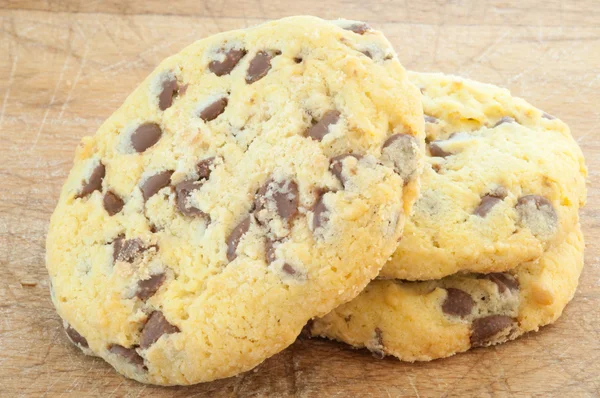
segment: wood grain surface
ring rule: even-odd
[[[133,397],[332,396],[600,396],[600,173],[600,5],[599,1],[515,0],[493,1],[443,1],[285,0],[161,1],[0,0],[0,396]],[[49,219],[71,165],[75,147],[83,135],[90,135],[161,60],[195,40],[225,30],[248,26],[265,20],[295,14],[311,14],[327,18],[363,19],[386,33],[407,69],[454,73],[503,86],[568,123],[585,154],[590,173],[589,205],[582,211],[582,224],[587,239],[586,263],[577,295],[556,324],[496,348],[479,349],[447,359],[417,364],[401,363],[393,359],[375,360],[365,351],[350,351],[340,344],[320,340],[300,341],[252,371],[237,377],[191,387],[163,388],[143,385],[119,376],[103,360],[86,357],[68,343],[50,300],[44,260],[44,245]]]

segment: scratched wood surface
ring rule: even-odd
[[[515,0],[495,1],[360,1],[227,0],[210,2],[190,0],[169,4],[163,0],[55,1],[0,0],[0,397],[31,396],[175,396],[423,396],[596,396],[600,395],[600,189],[600,130],[600,4],[596,1]],[[374,360],[367,352],[346,350],[343,345],[325,341],[300,341],[254,370],[238,377],[190,387],[164,388],[143,385],[120,377],[103,360],[86,357],[68,344],[50,301],[44,261],[44,242],[50,216],[72,162],[73,151],[82,136],[91,134],[120,104],[128,94],[162,59],[197,39],[220,31],[252,25],[267,19],[306,13],[328,18],[342,17],[365,20],[387,34],[408,69],[454,73],[504,86],[567,122],[583,149],[591,173],[588,205],[582,212],[582,224],[587,237],[586,264],[577,295],[556,324],[508,344],[429,363],[407,364],[390,359]]]

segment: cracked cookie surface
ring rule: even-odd
[[[344,342],[356,348],[366,348],[379,358],[390,355],[405,361],[426,361],[446,357],[474,348],[502,343],[554,322],[574,295],[583,265],[584,241],[580,230],[577,226],[575,231],[570,233],[564,242],[546,252],[538,260],[522,264],[508,272],[485,274],[457,274],[438,280],[423,281],[375,280],[355,299],[339,307],[324,317],[310,322],[305,331],[308,335],[326,337]]]
[[[167,385],[197,383],[234,375],[250,369],[291,344],[309,318],[323,315],[358,294],[377,273],[396,248],[406,216],[418,192],[423,153],[423,118],[418,89],[411,84],[385,37],[361,22],[325,21],[310,17],[293,17],[202,39],[161,63],[100,128],[95,136],[83,138],[51,221],[47,242],[47,264],[52,286],[52,298],[70,339],[87,354],[101,356],[121,373],[142,382]]]
[[[380,277],[413,280],[437,279],[459,272],[503,272],[521,263],[539,258],[549,248],[559,245],[578,224],[578,211],[585,203],[587,174],[582,153],[565,123],[513,96],[505,89],[449,75],[409,72],[409,79],[421,89],[427,139],[426,161],[421,181],[421,193],[406,224],[403,238],[392,258],[381,271]]]

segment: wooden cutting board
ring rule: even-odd
[[[157,0],[102,1],[0,0],[0,397],[31,396],[182,396],[470,396],[538,395],[543,396],[600,396],[600,177],[600,8],[597,1],[516,0],[492,1],[416,1],[412,2],[317,0],[295,1],[226,0],[211,2],[188,0],[172,4]],[[514,93],[566,121],[583,149],[590,172],[589,201],[581,216],[587,239],[586,264],[577,295],[557,324],[508,344],[429,363],[407,364],[392,359],[376,360],[364,351],[350,351],[340,344],[319,340],[298,342],[252,371],[238,377],[185,388],[162,388],[142,385],[118,376],[104,361],[87,357],[68,344],[50,301],[44,261],[44,242],[50,216],[72,162],[74,149],[82,136],[93,134],[102,121],[109,116],[159,61],[197,39],[225,30],[243,27],[269,19],[307,13],[327,18],[342,17],[365,20],[388,35],[405,66],[413,70],[449,72],[507,87]]]

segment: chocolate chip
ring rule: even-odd
[[[301,57],[295,57],[294,60],[294,62],[298,64],[302,62],[303,60],[303,58]]]
[[[508,196],[508,192],[507,189],[502,186],[498,186],[494,188],[486,195],[498,198],[502,200],[503,200]]]
[[[145,368],[144,363],[144,359],[136,352],[135,348],[127,348],[123,346],[117,344],[113,344],[107,349],[112,353],[118,355],[122,357],[132,364],[140,368]]]
[[[125,236],[121,235],[115,239],[112,243],[113,243],[113,263],[116,263],[117,260],[122,247],[125,240]]]
[[[227,50],[223,49],[220,50],[219,53],[224,55],[224,59],[220,61],[214,60],[209,63],[209,70],[218,76],[228,75],[232,71],[242,58],[246,55],[247,51],[244,49],[236,49],[232,48]]]
[[[174,171],[167,170],[154,175],[146,179],[139,189],[141,189],[144,201],[146,201],[162,189],[170,184],[170,178]]]
[[[519,290],[519,286],[518,282],[515,277],[509,274],[503,273],[490,273],[488,274],[481,275],[480,279],[488,279],[496,284],[500,293],[504,293],[507,289],[514,290]]]
[[[292,266],[287,263],[285,263],[282,267],[282,271],[287,274],[293,276],[297,274],[297,272]]]
[[[144,301],[153,296],[164,282],[166,278],[166,274],[162,273],[151,275],[149,279],[145,280],[140,280],[138,283],[138,288],[136,292],[136,296],[140,299]]]
[[[259,222],[266,225],[276,215],[286,221],[292,219],[298,212],[298,208],[299,196],[297,183],[293,180],[288,179],[281,181],[277,181],[270,179],[258,190],[255,200],[255,211]]]
[[[100,162],[94,169],[90,175],[88,181],[82,188],[80,192],[77,197],[82,198],[90,194],[96,190],[102,190],[102,182],[105,175],[105,166]]]
[[[363,34],[371,29],[370,26],[364,23],[355,23],[343,28],[346,30],[349,30],[360,35],[364,35]]]
[[[198,174],[198,179],[200,180],[209,178],[212,171],[212,166],[215,160],[215,157],[211,157],[203,160],[198,163],[196,167],[196,170]]]
[[[185,84],[181,86],[180,86],[177,93],[177,96],[182,96],[186,93],[189,86],[189,84]]]
[[[365,50],[361,51],[361,53],[368,57],[368,58],[373,59],[373,56],[369,50]]]
[[[382,148],[382,160],[385,162],[390,162],[393,164],[394,170],[403,180],[406,185],[415,174],[417,170],[419,159],[419,147],[414,136],[406,134],[394,134],[386,140]]]
[[[268,53],[264,51],[259,51],[255,56],[250,62],[247,72],[246,81],[247,84],[251,84],[263,78],[268,73],[271,68],[271,61],[272,57]]]
[[[536,195],[528,195],[520,198],[515,206],[518,217],[518,221],[520,225],[529,228],[534,235],[540,237],[547,237],[555,232],[558,222],[558,217],[552,203],[542,196]]]
[[[437,140],[432,142],[428,145],[430,153],[430,156],[435,157],[446,157],[450,155],[451,155],[451,153],[444,151],[439,145],[440,140]]]
[[[556,117],[545,112],[543,112],[542,117],[549,120],[553,120],[557,118]]]
[[[424,115],[424,120],[426,123],[430,123],[437,124],[439,121],[440,120],[432,116],[426,115]]]
[[[234,228],[228,237],[226,242],[227,244],[227,259],[232,262],[237,256],[236,250],[241,239],[244,234],[249,230],[250,224],[250,216],[247,216]]]
[[[515,119],[511,117],[505,116],[501,118],[493,127],[496,127],[502,124],[507,123],[514,123],[515,121]]]
[[[446,288],[447,295],[443,304],[442,303],[442,308],[443,312],[449,315],[464,317],[470,314],[475,304],[473,298],[467,293],[462,290],[454,288]]]
[[[267,264],[271,264],[272,262],[276,260],[276,256],[274,244],[278,242],[267,237],[265,241],[265,256]]]
[[[315,204],[313,208],[313,231],[317,230],[321,226],[329,221],[329,210],[326,206],[324,202],[324,192],[318,199]]]
[[[145,248],[141,239],[137,238],[125,240],[124,238],[120,237],[114,240],[113,255],[113,261],[122,261],[126,262],[131,263],[145,251],[149,248]]]
[[[228,103],[228,99],[224,97],[218,99],[201,110],[199,114],[199,117],[206,122],[211,121],[215,119],[224,112],[226,107]]]
[[[87,340],[73,328],[69,325],[65,328],[65,331],[68,337],[72,343],[81,347],[82,348],[89,348],[89,346]]]
[[[159,125],[155,123],[145,123],[137,127],[137,128],[132,134],[130,138],[132,146],[136,152],[140,153],[143,152],[158,142],[162,134],[162,131]]]
[[[178,209],[183,215],[191,217],[194,216],[202,216],[206,214],[197,208],[192,206],[189,202],[190,195],[195,191],[201,188],[202,183],[198,182],[194,180],[187,180],[180,183],[175,186],[176,198],[176,204]]]
[[[502,199],[490,195],[486,195],[481,198],[480,204],[477,207],[472,213],[481,217],[485,217],[494,206],[502,201]]]
[[[353,154],[346,154],[340,155],[335,157],[330,160],[330,164],[329,168],[332,173],[336,176],[343,186],[345,186],[346,181],[343,175],[343,161],[348,157],[352,157],[359,160],[363,157],[361,155]]]
[[[471,346],[476,347],[485,346],[490,344],[495,336],[502,331],[512,326],[513,322],[511,317],[503,315],[492,315],[481,318],[475,319],[472,324],[471,329],[472,329],[470,338]]]
[[[103,207],[111,217],[112,216],[120,212],[124,206],[124,202],[121,198],[111,191],[109,191],[104,195],[103,202]]]
[[[329,133],[329,125],[335,125],[339,120],[340,112],[336,110],[329,110],[323,115],[322,119],[311,126],[306,132],[306,136],[318,141],[321,141],[325,135]]]
[[[383,359],[385,355],[385,348],[383,342],[383,334],[380,328],[375,328],[374,332],[374,336],[371,342],[367,345],[367,349],[371,352],[374,357],[378,359]]]
[[[170,76],[162,82],[162,90],[159,96],[159,110],[163,111],[171,107],[174,95],[176,95],[178,90],[178,83],[176,77]]]
[[[142,349],[146,349],[156,342],[159,338],[165,334],[179,333],[181,329],[169,323],[160,311],[153,311],[150,315],[141,333],[140,340],[140,346]]]

